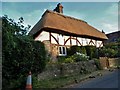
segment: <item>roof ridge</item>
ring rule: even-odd
[[[82,22],[87,23],[86,21],[72,17],[70,16],[64,15],[61,13],[60,13],[50,10],[47,9],[42,16],[43,17],[44,16],[46,12],[52,13],[63,16],[63,17],[72,19],[77,20]]]
[[[84,21],[79,19],[76,19],[76,18],[64,15],[50,10],[46,10],[43,14],[38,24],[37,23],[31,31],[30,34],[36,36],[38,34],[40,33],[38,32],[45,31],[58,33],[62,33],[67,35],[71,34],[69,35],[75,35],[77,36],[89,38],[97,40],[97,39],[99,40],[103,40],[108,39],[106,35],[98,30],[98,29],[95,28]],[[64,22],[67,24],[61,23],[59,22]]]
[[[106,35],[110,34],[119,33],[120,31],[118,30],[116,31],[114,31],[106,34]]]

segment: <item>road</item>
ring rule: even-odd
[[[115,71],[111,72],[105,75],[97,77],[93,79],[83,82],[80,83],[71,87],[72,88],[118,88],[118,80],[119,82],[118,78],[119,80],[120,78],[117,77],[120,76],[120,75],[117,75],[120,74],[120,73],[118,73],[118,70]]]

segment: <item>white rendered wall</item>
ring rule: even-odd
[[[40,33],[35,39],[35,41],[41,41],[41,42],[45,40],[49,40],[49,33],[44,31]]]
[[[71,36],[64,36],[65,41]],[[68,40],[65,45],[70,45],[70,40]]]
[[[52,34],[52,36],[54,36],[58,41],[60,45],[64,45],[64,41],[66,41],[67,39],[70,38],[70,36],[65,36],[66,35],[56,34],[56,33],[51,33]],[[40,33],[40,35],[38,35],[38,37],[35,38],[36,41],[44,41],[44,40],[49,40],[49,32],[46,32],[44,31]],[[81,37],[77,37],[78,40],[79,40],[79,41],[83,46],[88,45],[91,39],[88,39],[88,38],[81,38]],[[99,41],[97,40],[96,42],[95,40],[92,40],[93,43],[91,43],[90,45],[93,45],[94,46],[96,45],[98,47],[101,46],[102,48],[103,44],[101,44],[102,43],[102,41]],[[57,43],[53,37],[51,37],[51,43],[53,43],[53,44],[57,44]],[[75,39],[71,39],[72,45],[76,45],[76,40]],[[70,39],[68,40],[65,45],[70,45]],[[79,43],[77,43],[78,46],[82,46]],[[76,38],[76,37],[72,37],[72,38]],[[93,44],[93,43],[95,43]],[[94,44],[96,44],[94,45]]]
[[[64,45],[64,36],[60,35],[58,35],[59,40],[59,44],[62,45]]]
[[[97,46],[95,47],[103,47],[103,45],[102,41],[97,41]]]

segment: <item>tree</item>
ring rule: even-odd
[[[3,35],[2,33],[3,41],[2,58],[2,80],[3,78],[2,82],[3,88],[20,88],[20,87],[24,88],[26,84],[26,77],[29,71],[31,71],[34,75],[38,75],[36,74],[41,73],[45,66],[46,58],[46,53],[45,48],[43,43],[37,41],[37,42],[32,39],[32,37],[26,35],[27,30],[31,27],[26,27],[22,26],[23,20],[24,22],[23,18],[20,18],[18,23],[14,22],[14,20],[13,19],[9,19],[7,16],[3,16],[2,19],[2,29]]]
[[[100,48],[99,52],[99,56],[104,57],[115,57],[117,53],[117,50],[116,50],[112,48],[107,47],[103,46],[105,47]]]

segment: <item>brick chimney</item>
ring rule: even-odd
[[[52,11],[55,11],[59,13],[63,13],[63,6],[59,3],[58,2],[57,7]]]

